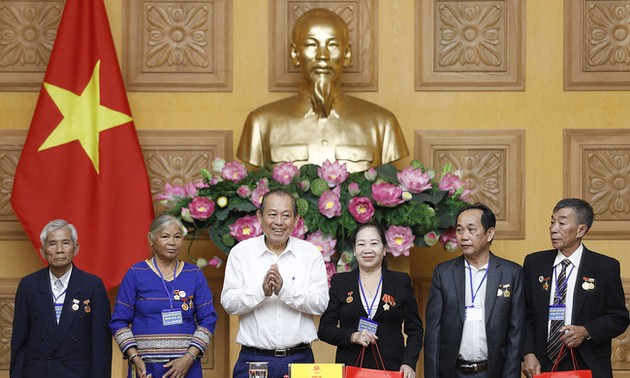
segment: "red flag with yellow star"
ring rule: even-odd
[[[108,289],[118,285],[127,269],[134,263],[148,257],[147,235],[153,212],[147,173],[128,102],[114,46],[103,0],[67,0],[28,135],[17,167],[11,200],[12,207],[37,250],[41,247],[40,234],[43,227],[52,219],[65,219],[76,226],[78,231],[80,250],[74,261],[78,267],[100,276]]]

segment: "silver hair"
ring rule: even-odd
[[[181,229],[183,235],[187,235],[187,229],[183,225],[180,219],[172,215],[168,214],[163,214],[156,217],[152,222],[147,236],[150,242],[154,242],[157,238],[157,234],[162,230],[168,225],[173,222]]]
[[[78,234],[75,226],[62,219],[55,219],[57,220],[50,221],[43,229],[40,235],[40,240],[43,247],[49,234],[59,229],[63,228],[67,228],[70,232],[72,241],[75,246],[78,242]]]

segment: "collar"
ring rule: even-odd
[[[267,247],[265,243],[265,234],[258,236],[256,241],[257,247],[256,249],[259,257],[266,253],[270,253],[276,255],[273,251],[270,251]],[[290,253],[295,255],[294,250],[293,243],[294,237],[290,236],[288,240],[285,248],[279,256],[281,256],[286,253]]]
[[[582,256],[584,248],[583,244],[579,244],[581,245],[576,249],[577,250],[570,255],[572,256],[567,257],[564,255],[558,250],[553,265],[554,268],[562,262],[565,258],[570,260],[572,265],[576,267],[580,267],[579,266]]]
[[[480,271],[488,269],[489,263],[489,262],[482,266],[478,269],[473,266],[465,259],[464,260],[466,268],[470,269],[474,271]]]
[[[65,289],[68,287],[69,281],[73,268],[73,264],[71,264],[70,269],[65,273],[59,279],[62,283]],[[51,287],[54,287],[54,284],[57,279],[57,277],[53,275],[50,269],[49,270],[49,277],[51,285]]]

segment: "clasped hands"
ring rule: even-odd
[[[283,286],[283,281],[282,277],[279,272],[277,264],[272,264],[269,269],[265,275],[262,286],[265,296],[268,297],[273,294],[278,295]]]
[[[578,348],[589,336],[589,332],[584,326],[567,325],[559,329],[559,332],[563,334],[560,339],[568,348]],[[527,378],[530,378],[537,374],[541,374],[541,366],[534,353],[528,353],[523,359],[522,371]]]

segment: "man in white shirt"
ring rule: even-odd
[[[462,252],[462,256],[440,264],[434,270],[426,313],[425,355],[425,378],[496,378],[520,378],[521,345],[524,329],[524,295],[522,270],[519,265],[496,256],[489,249],[494,236],[496,220],[494,213],[487,206],[478,203],[463,209],[458,213],[456,233],[458,245]]]
[[[594,213],[590,204],[582,199],[567,198],[558,202],[552,212],[549,230],[553,249],[530,254],[525,258],[524,267],[526,302],[526,334],[523,349],[523,373],[528,377],[550,371],[555,361],[559,360],[558,371],[573,370],[573,362],[566,348],[571,348],[580,367],[591,370],[594,378],[612,378],[611,355],[611,340],[625,331],[630,322],[628,311],[625,306],[625,297],[620,275],[620,266],[617,260],[589,250],[581,242],[593,223]]]
[[[242,241],[231,250],[227,263],[223,289],[221,295],[221,304],[229,315],[239,315],[239,326],[236,342],[242,346],[233,374],[234,378],[248,377],[248,362],[268,362],[269,377],[282,377],[288,373],[288,364],[315,362],[310,344],[318,338],[312,316],[321,315],[325,310],[329,300],[326,270],[321,252],[313,244],[290,236],[297,222],[297,209],[294,197],[286,190],[272,190],[264,196],[257,216],[263,230],[264,235]]]

